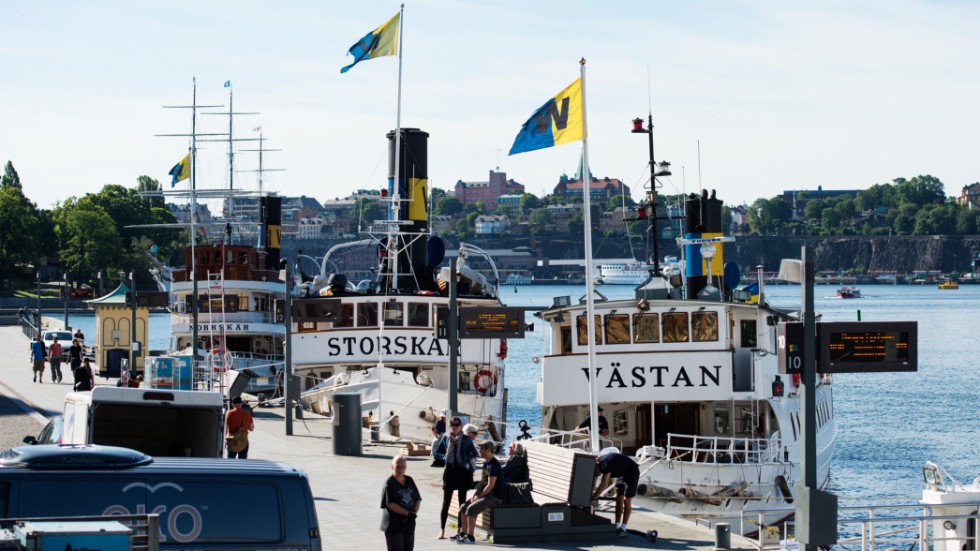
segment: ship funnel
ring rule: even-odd
[[[260,241],[266,252],[265,268],[269,270],[278,270],[281,256],[281,214],[282,198],[278,196],[261,196],[260,201],[260,212],[261,232]]]
[[[687,298],[696,298],[709,284],[718,287],[720,292],[724,292],[724,266],[723,243],[713,241],[709,238],[719,238],[723,236],[722,227],[723,202],[716,198],[714,189],[709,197],[707,190],[702,190],[700,196],[692,193],[685,202],[685,240],[694,241],[685,245],[687,292]]]
[[[389,220],[398,221],[393,233],[394,243],[389,243],[389,254],[398,254],[397,291],[412,292],[419,290],[437,290],[434,274],[437,267],[430,264],[435,260],[442,261],[438,245],[429,245],[426,235],[429,231],[429,220],[428,216],[429,190],[427,171],[427,145],[428,133],[416,128],[401,128],[401,150],[398,155],[398,182],[395,181],[396,151],[395,131],[388,132],[389,148],[388,194],[393,200],[388,209]]]

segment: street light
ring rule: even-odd
[[[40,336],[41,320],[41,276],[39,268],[36,274],[37,284],[37,306],[35,312],[34,320],[36,332],[36,336]]]
[[[659,242],[657,228],[657,215],[656,192],[657,185],[656,178],[660,176],[671,176],[670,163],[665,161],[658,164],[655,160],[654,153],[652,113],[648,115],[647,127],[644,129],[642,117],[634,119],[632,133],[648,134],[649,154],[649,163],[651,176],[650,189],[647,195],[647,199],[650,205],[650,231],[653,243],[654,274],[661,273],[659,261]]]
[[[68,323],[68,301],[70,297],[70,291],[68,281],[68,273],[64,271],[63,275],[64,285],[64,328],[66,331],[70,331],[70,327]]]

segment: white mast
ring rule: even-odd
[[[395,167],[391,201],[392,201],[393,220],[397,224],[390,225],[388,231],[389,236],[388,240],[389,254],[392,271],[392,277],[391,284],[394,289],[398,289],[399,262],[398,261],[401,242],[400,227],[397,223],[400,219],[400,205],[401,199],[399,191],[401,135],[401,106],[402,72],[403,33],[404,19],[404,4],[401,4],[399,17],[398,38],[398,74],[395,143],[395,155],[394,159]],[[394,241],[394,249],[390,247]]]
[[[597,453],[599,449],[599,420],[597,408],[597,395],[596,386],[597,374],[595,345],[596,341],[594,317],[594,282],[592,277],[593,269],[591,225],[591,181],[589,167],[587,140],[588,134],[586,104],[586,85],[585,60],[583,57],[580,61],[581,69],[582,123],[582,159],[584,238],[585,265],[586,275],[586,320],[588,344],[589,391],[590,425],[590,447],[593,453]]]

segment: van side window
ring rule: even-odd
[[[0,482],[0,518],[9,518],[8,508],[10,489],[10,482]]]

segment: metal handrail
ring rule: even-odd
[[[666,456],[672,460],[686,461],[693,463],[727,463],[732,462],[744,464],[756,464],[780,462],[781,443],[776,434],[769,438],[746,438],[675,434],[669,434],[667,443]],[[679,442],[692,443],[689,445],[679,445]]]

